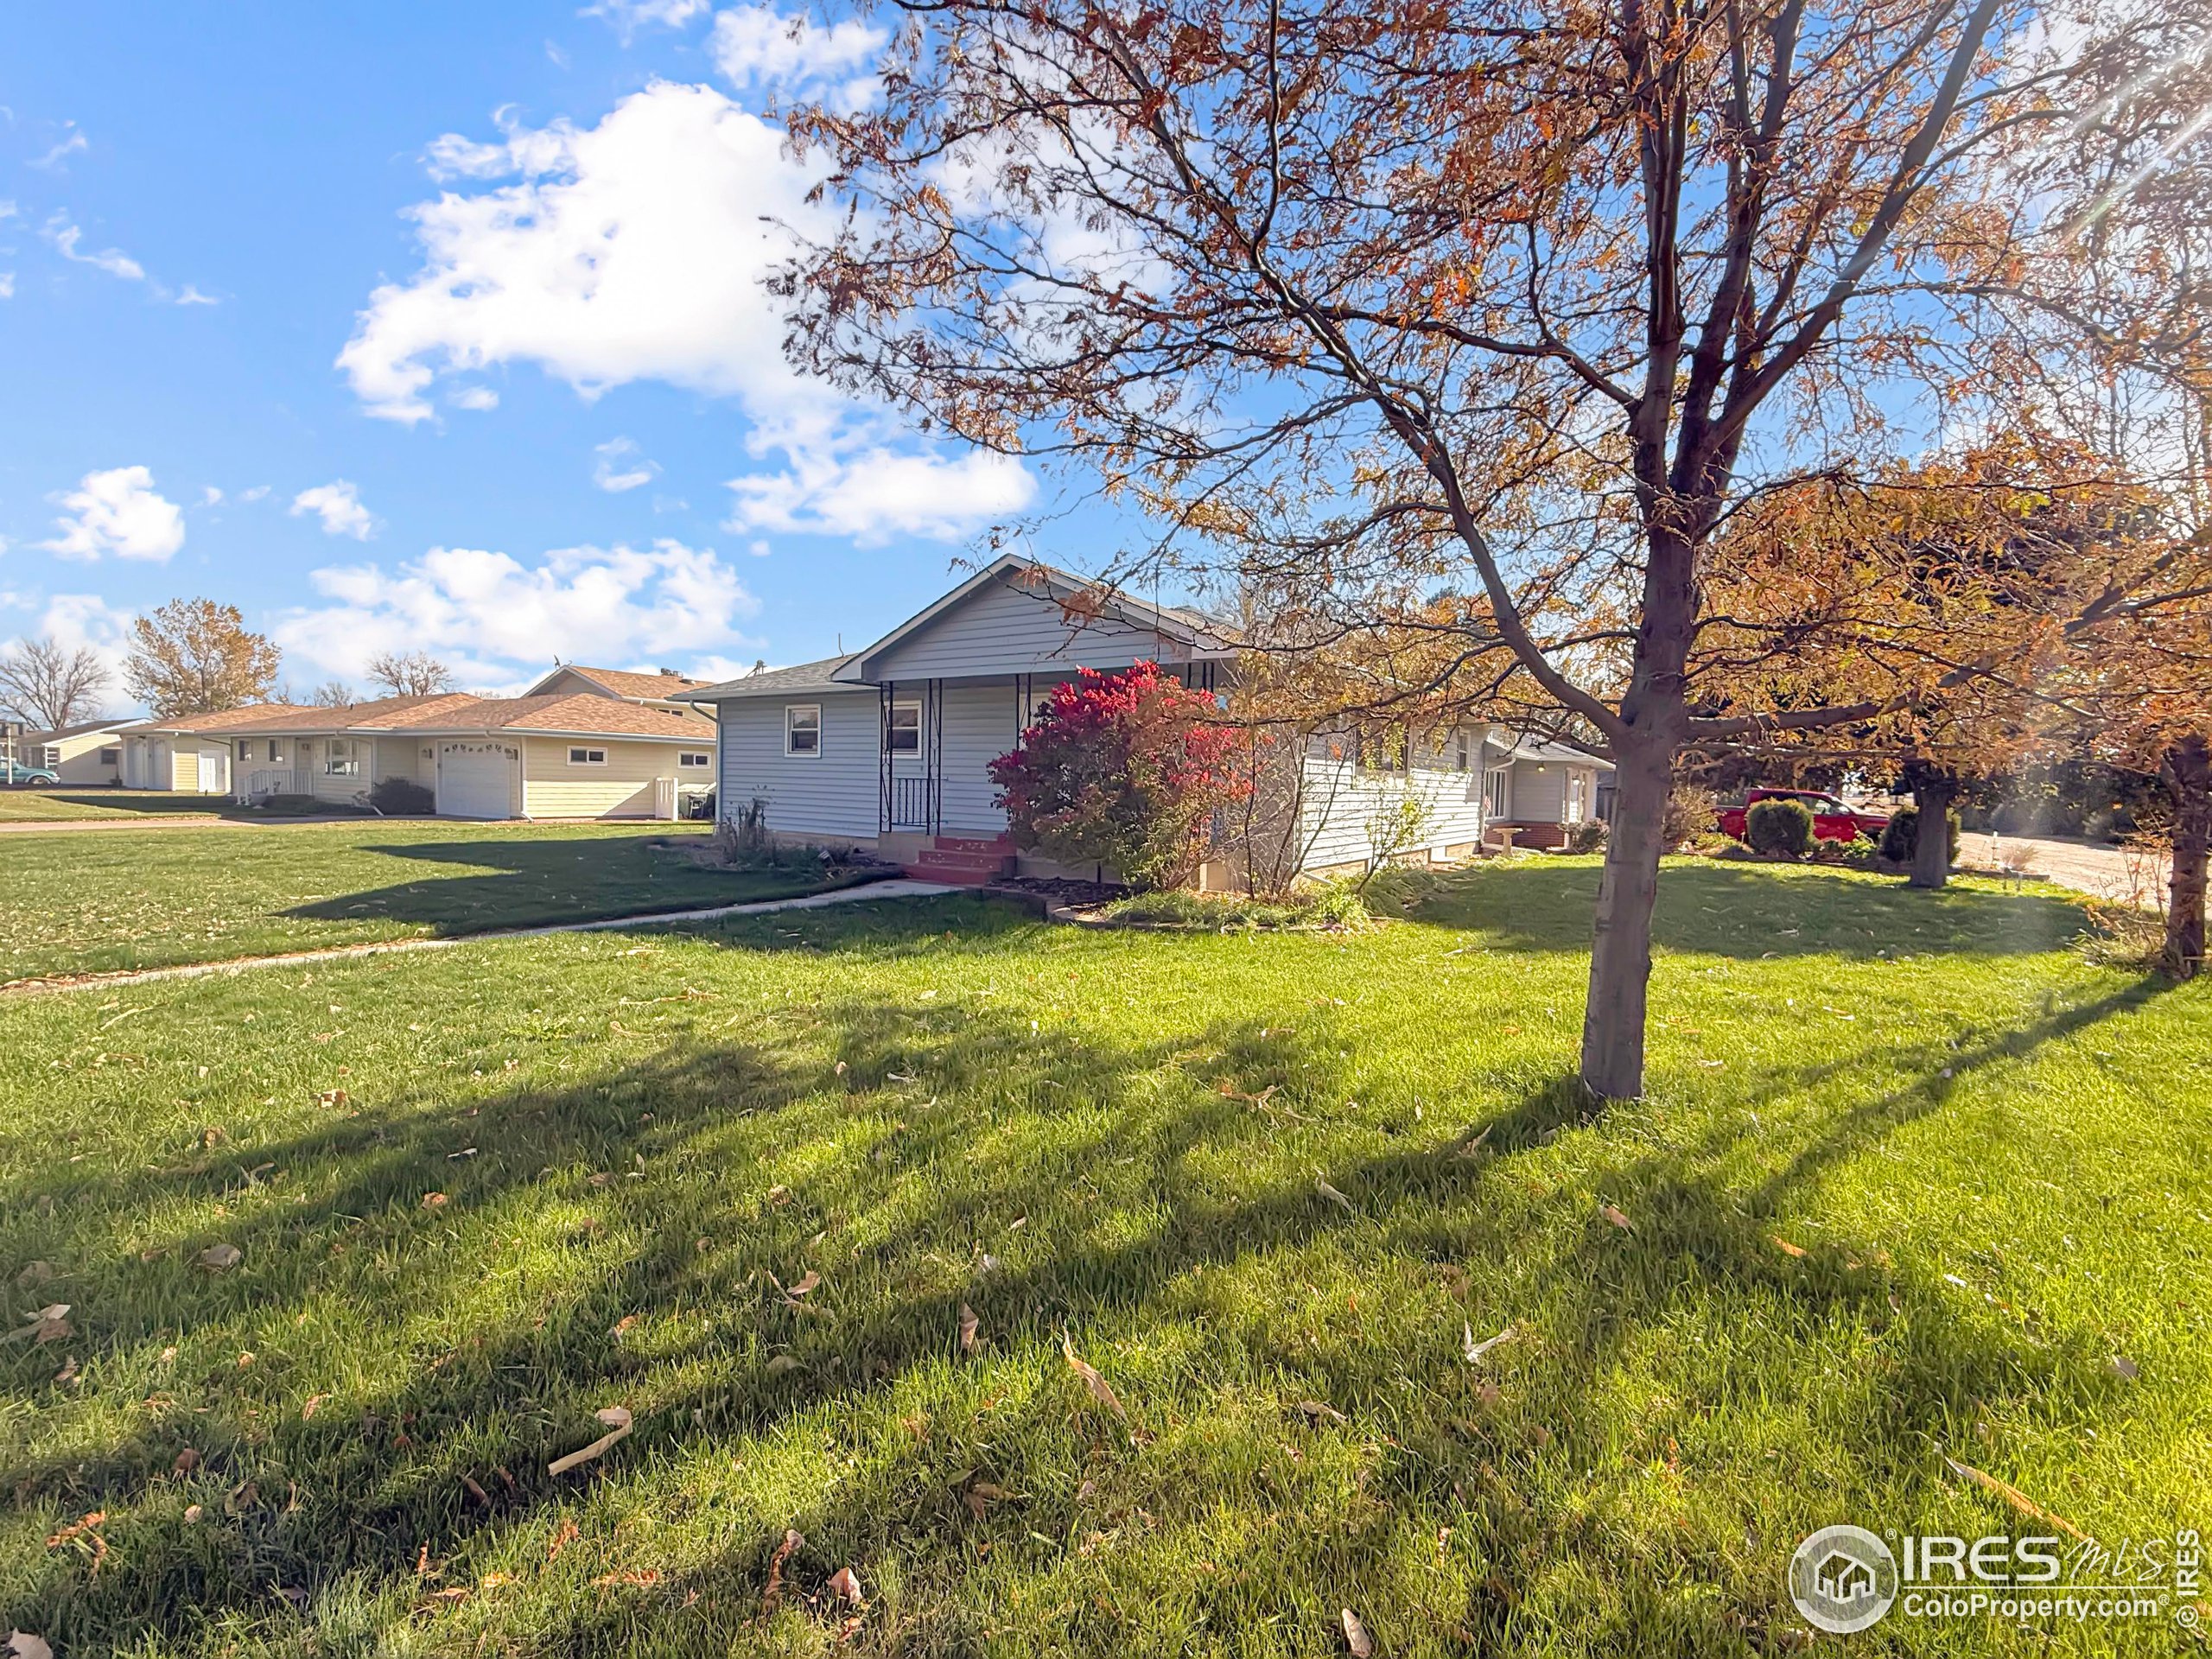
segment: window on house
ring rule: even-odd
[[[272,763],[280,760],[278,741],[271,739],[267,741],[266,750],[266,759]]]
[[[1508,768],[1499,767],[1490,770],[1485,774],[1484,790],[1484,815],[1486,819],[1503,819],[1508,815],[1510,800]]]
[[[816,756],[821,750],[821,707],[817,704],[793,704],[786,706],[786,754]]]
[[[119,765],[122,759],[122,751],[120,747],[105,747],[99,750],[99,762],[103,765]]]
[[[251,740],[239,740],[237,744],[238,758],[242,761],[251,761],[252,746]]]
[[[708,752],[680,752],[678,757],[678,767],[687,769],[705,769],[712,765],[712,754]]]
[[[1454,733],[1452,770],[1464,774],[1473,770],[1473,755],[1475,738],[1467,729],[1460,728]]]
[[[1565,823],[1580,823],[1586,817],[1587,779],[1584,773],[1574,772],[1569,773],[1567,781]]]
[[[894,702],[891,706],[887,737],[887,748],[893,754],[918,754],[920,751],[921,704],[918,702]]]
[[[603,766],[607,764],[607,752],[603,747],[571,747],[568,751],[569,763],[572,766]]]
[[[1383,774],[1404,773],[1408,769],[1409,738],[1404,728],[1391,728],[1376,734],[1360,734],[1358,750],[1360,763],[1366,771]]]
[[[324,766],[325,775],[341,777],[358,777],[361,770],[359,743],[352,740],[333,739],[327,742]]]

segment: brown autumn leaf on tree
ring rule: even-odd
[[[268,638],[246,629],[238,607],[206,599],[177,599],[134,620],[124,670],[125,689],[157,716],[168,718],[221,711],[268,700],[281,664],[281,652]]]
[[[1999,425],[2022,392],[1984,344],[2068,270],[2072,232],[2021,180],[2022,154],[2048,142],[2091,173],[2124,143],[2094,116],[2112,92],[2110,43],[2164,25],[2156,0],[2099,0],[2075,29],[2050,30],[2033,0],[1766,0],[1697,10],[1585,0],[1534,11],[1503,0],[1285,10],[1271,0],[1172,0],[1132,10],[1066,0],[949,0],[906,10],[878,99],[796,109],[791,130],[855,213],[788,273],[795,360],[980,446],[1026,455],[1145,508],[1155,529],[1100,575],[1104,584],[1178,584],[1240,617],[1255,661],[1347,652],[1388,670],[1346,676],[1363,713],[1417,697],[1471,707],[1509,696],[1572,726],[1616,762],[1617,794],[1597,907],[1580,1075],[1602,1097],[1641,1091],[1652,912],[1675,760],[1688,747],[1847,723],[1905,701],[1905,687],[1860,705],[1698,710],[1688,690],[1732,516],[1796,479],[1861,476],[1919,448],[1931,410]],[[2152,86],[2178,113],[2202,106],[2197,88]],[[2202,125],[2170,130],[2175,149],[2212,149]]]

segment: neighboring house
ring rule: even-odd
[[[664,668],[650,674],[562,664],[524,692],[524,696],[599,695],[682,712],[690,712],[690,694],[709,683]]]
[[[1011,851],[988,763],[1011,750],[1054,684],[1084,668],[1115,670],[1150,659],[1200,690],[1226,690],[1238,654],[1234,628],[1193,611],[1106,595],[1081,578],[1008,555],[872,644],[850,655],[750,675],[690,692],[690,700],[716,710],[720,729],[719,811],[727,821],[759,801],[766,827],[781,839],[865,847],[921,874],[979,881],[1002,868]],[[1356,740],[1317,737],[1303,765],[1299,865],[1310,871],[1365,866],[1374,856],[1377,829],[1410,798],[1420,801],[1420,834],[1393,856],[1457,857],[1476,850],[1487,828],[1532,826],[1536,838],[1557,844],[1571,823],[1595,815],[1597,781],[1611,766],[1576,751],[1516,742],[1500,728],[1470,724],[1421,734],[1387,756],[1360,755]]]
[[[143,787],[193,787],[161,779],[185,776],[188,749],[202,784],[221,773],[219,791],[247,803],[275,795],[309,796],[336,804],[355,804],[378,781],[400,779],[430,791],[439,816],[473,818],[673,818],[687,790],[703,793],[714,779],[715,728],[694,709],[634,699],[603,687],[500,699],[454,693],[390,698],[334,708],[268,705],[133,728],[125,743],[143,745]],[[125,779],[131,782],[133,750],[126,747]],[[598,677],[610,671],[561,671]],[[211,748],[219,750],[219,766],[207,758]]]
[[[123,744],[119,733],[137,723],[135,717],[124,716],[72,724],[54,730],[24,734],[16,741],[16,756],[22,764],[54,769],[63,785],[111,785],[121,782]]]

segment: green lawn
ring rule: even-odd
[[[1386,1654],[1742,1654],[1802,1646],[1782,1575],[1799,1537],[1826,1522],[1961,1534],[2044,1529],[1943,1468],[1948,1452],[2105,1541],[2203,1525],[2212,1464],[2206,1171],[2212,1146],[2212,985],[2172,990],[2078,958],[2070,903],[1974,887],[1933,897],[1839,872],[1704,864],[1666,873],[1650,1098],[1586,1116],[1557,1083],[1573,1057],[1592,868],[1554,860],[1474,872],[1404,923],[1357,938],[1055,930],[965,898],[543,940],[1,1004],[0,1259],[21,1310],[67,1302],[68,1336],[0,1346],[0,1454],[14,1501],[0,1522],[0,1618],[77,1656],[813,1653],[1328,1655],[1351,1607]],[[2177,1629],[1912,1624],[1894,1614],[1853,1652],[2173,1652]],[[635,1429],[585,1468],[550,1475],[620,1405]],[[849,1564],[868,1600],[848,1630],[830,1581]],[[1095,1367],[1126,1418],[1090,1391],[1065,1351]],[[1515,1332],[1473,1365],[1463,1343]]]
[[[0,979],[202,962],[372,940],[438,935],[783,896],[822,885],[813,870],[741,874],[703,868],[652,842],[695,833],[701,826],[531,825],[372,820],[334,825],[21,834],[0,837]]]
[[[64,788],[0,788],[0,822],[58,822],[94,819],[118,819],[183,814],[213,816],[244,816],[226,798],[198,793],[62,787]]]

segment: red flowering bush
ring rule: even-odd
[[[1121,673],[1082,670],[1077,679],[1057,685],[1046,708],[1022,734],[1015,749],[988,767],[1017,844],[1060,863],[1108,865],[1140,887],[1171,887],[1187,880],[1208,853],[1213,815],[1249,786],[1238,781],[1236,760],[1250,740],[1243,729],[1224,724],[1212,696],[1187,689],[1146,660]]]

